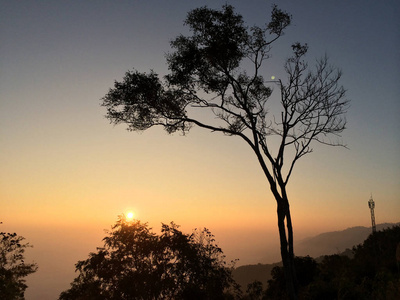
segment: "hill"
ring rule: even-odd
[[[364,242],[372,232],[371,227],[367,227],[357,226],[340,231],[328,232],[312,237],[301,240],[295,243],[295,251],[297,256],[306,256],[308,255],[314,258],[317,258],[324,255],[341,254],[346,255],[351,255],[351,249],[355,246]],[[268,264],[246,265],[236,268],[233,272],[234,279],[239,283],[244,291],[246,290],[248,284],[253,282],[256,280],[262,282],[264,287],[267,287],[267,282],[271,277],[271,270],[276,266],[281,265],[280,261],[279,263]],[[400,223],[384,223],[376,226],[378,231],[398,225],[400,225]]]
[[[237,268],[233,271],[233,276],[236,282],[241,286],[244,291],[246,290],[248,284],[253,282],[256,280],[262,282],[265,288],[269,279],[271,279],[271,270],[276,266],[281,266],[281,263],[275,263],[273,264],[267,264],[247,265],[241,266]]]
[[[348,249],[352,249],[353,246],[363,243],[371,233],[372,231],[371,227],[366,227],[358,226],[339,231],[329,232],[320,234],[314,237],[304,239],[296,243],[295,244],[295,254],[298,256],[306,256],[308,255],[315,258],[324,255],[340,254]],[[377,231],[379,231],[400,224],[400,223],[384,223],[376,225]]]

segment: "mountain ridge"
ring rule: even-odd
[[[352,249],[353,246],[363,243],[368,236],[372,233],[372,227],[356,226],[342,230],[327,232],[319,234],[313,237],[306,238],[296,242],[294,246],[296,256],[306,256],[308,255],[315,258],[324,255],[340,254],[348,249]],[[386,228],[395,226],[400,224],[400,223],[384,223],[376,225],[377,232]]]
[[[356,246],[364,242],[372,232],[372,227],[356,226],[342,230],[327,232],[319,234],[313,237],[309,237],[296,242],[294,246],[296,256],[306,256],[308,255],[318,260],[321,256],[337,254],[346,255],[351,255],[351,249]],[[276,266],[281,266],[282,262],[277,262],[270,264],[255,264],[239,266],[233,270],[233,276],[237,283],[241,286],[243,291],[245,291],[248,284],[257,280],[263,283],[265,288],[269,279],[271,279],[271,270]],[[400,226],[400,222],[395,223],[384,223],[376,225],[377,231],[396,226]]]

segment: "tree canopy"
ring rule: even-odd
[[[25,238],[14,233],[0,232],[0,291],[1,299],[8,300],[25,299],[24,294],[27,287],[25,283],[25,277],[37,271],[38,268],[36,263],[28,263],[24,262],[25,256],[24,257],[25,249],[32,246],[24,242]]]
[[[78,262],[75,269],[79,274],[71,284],[71,288],[61,293],[59,300],[86,299],[194,299],[233,299],[240,294],[239,288],[232,278],[231,271],[234,265],[225,262],[225,258],[222,251],[215,242],[214,236],[207,229],[199,230],[194,230],[192,234],[186,234],[181,232],[176,224],[162,225],[161,234],[157,235],[149,228],[147,223],[144,224],[137,220],[127,222],[122,216],[103,240],[105,246],[97,248],[97,252],[89,254],[89,258]]]

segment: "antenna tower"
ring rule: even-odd
[[[372,233],[375,233],[376,231],[375,217],[374,214],[375,203],[372,197],[372,194],[369,201],[368,200],[368,205],[370,209],[371,215],[372,229]]]

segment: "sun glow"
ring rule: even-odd
[[[134,213],[130,211],[131,212],[129,212],[126,214],[126,218],[128,221],[132,221],[134,217]]]

